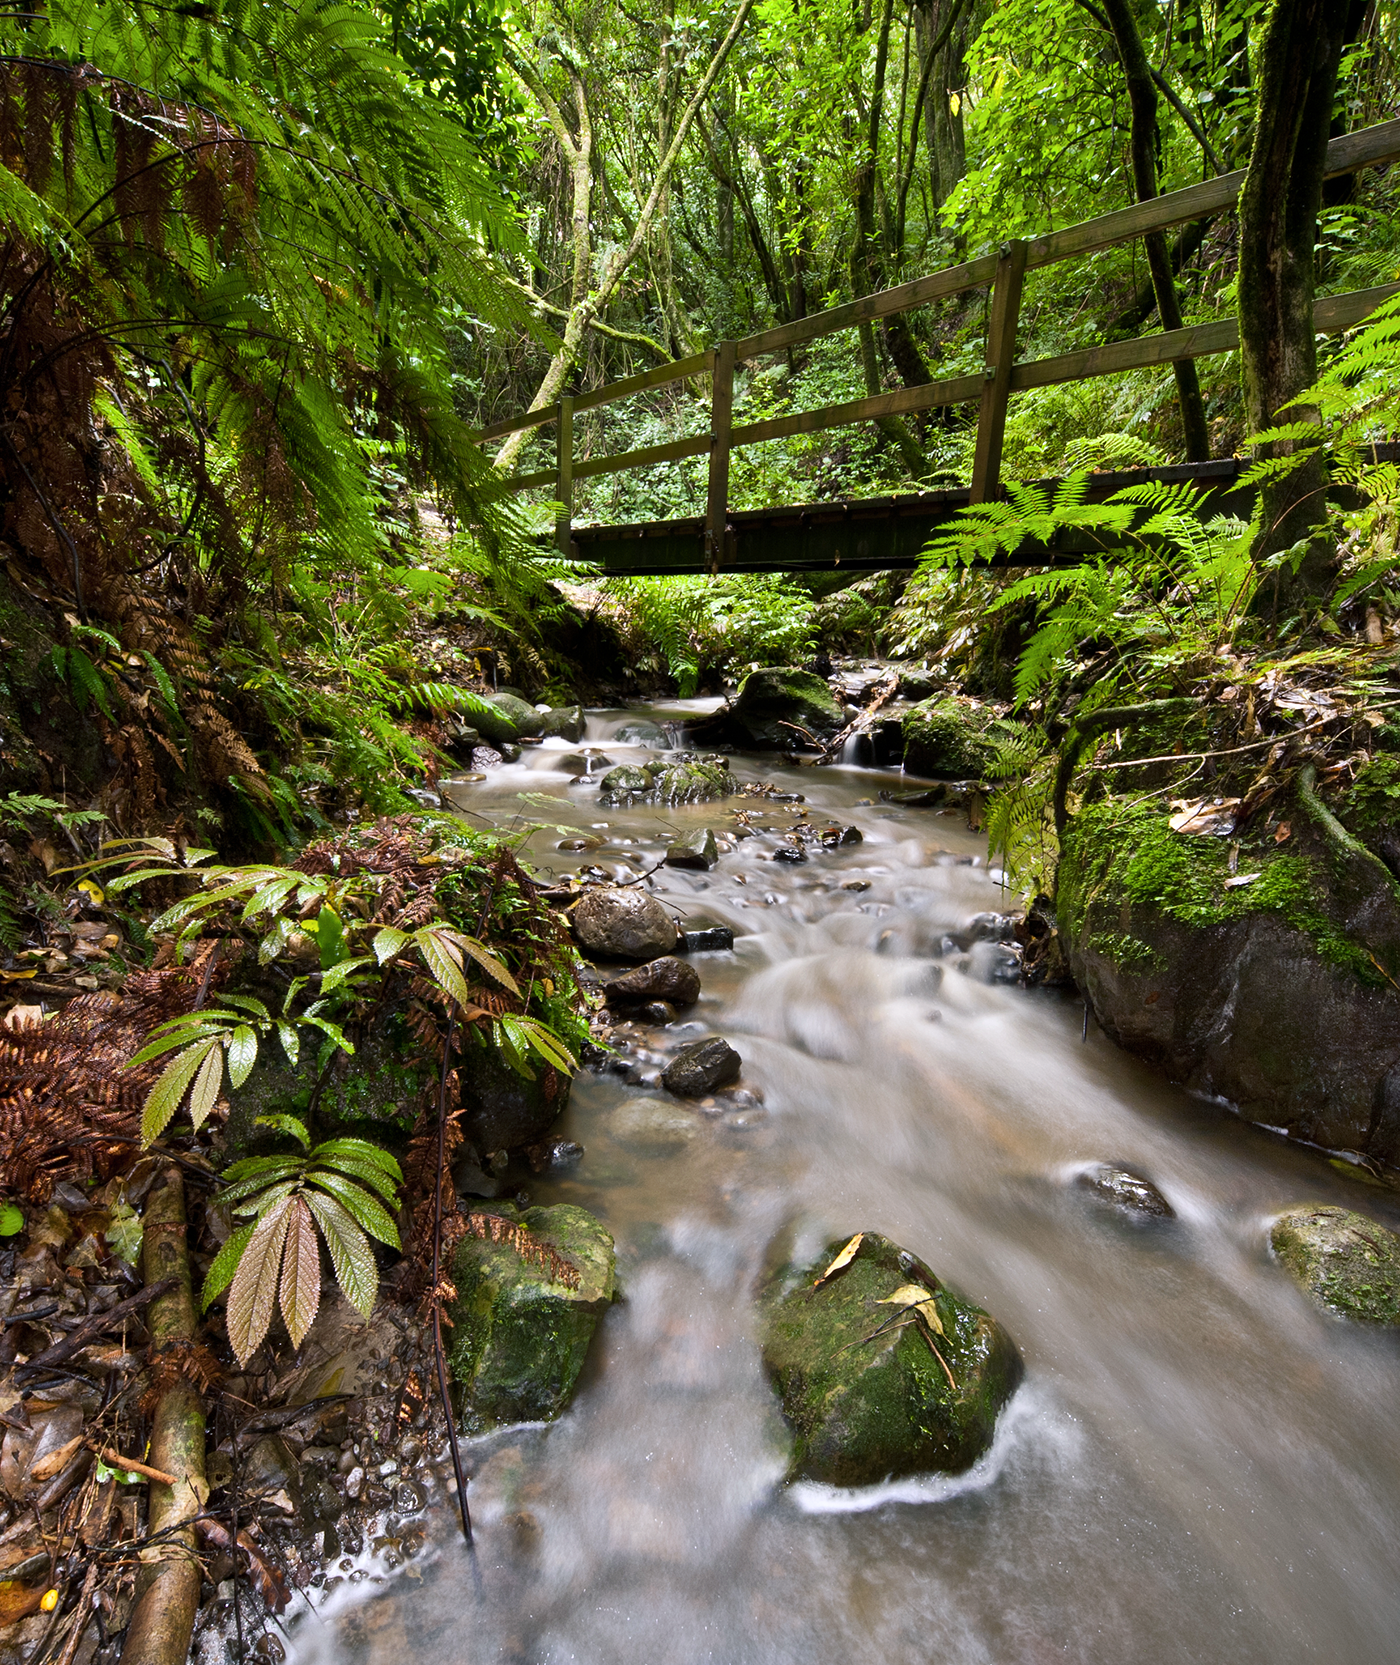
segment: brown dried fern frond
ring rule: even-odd
[[[579,1270],[550,1245],[533,1236],[526,1226],[498,1215],[486,1213],[471,1213],[464,1216],[464,1234],[485,1241],[510,1246],[523,1259],[536,1266],[554,1281],[572,1289],[580,1288],[581,1276]]]

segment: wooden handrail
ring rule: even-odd
[[[569,458],[556,443],[556,466],[510,479],[508,489],[521,490],[554,484],[563,499],[576,480],[707,454],[710,459],[706,530],[707,561],[712,572],[723,562],[730,456],[731,450],[787,436],[979,400],[981,404],[972,489],[973,501],[985,500],[998,490],[1001,435],[1010,393],[1230,351],[1238,346],[1238,323],[1230,318],[1033,361],[1013,361],[1022,274],[1227,210],[1235,204],[1247,174],[1238,170],[924,276],[519,415],[492,423],[474,435],[481,442],[555,422]],[[979,373],[733,427],[731,423],[733,366],[741,360],[776,352],[990,283],[993,293],[985,368]],[[701,375],[712,376],[710,433],[584,461],[572,457],[572,416],[647,390]],[[1400,119],[1330,140],[1325,175],[1335,177],[1400,159]],[[1400,286],[1395,284],[1323,298],[1314,305],[1315,328],[1323,334],[1351,328]],[[557,528],[560,548],[568,548],[571,525],[566,512]]]

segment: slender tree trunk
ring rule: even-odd
[[[935,210],[942,207],[966,172],[962,92],[967,80],[965,53],[977,34],[977,7],[963,8],[933,66],[922,108],[922,127],[928,157],[931,194]],[[955,0],[916,0],[915,27],[921,73],[928,64],[929,55],[939,38]]]
[[[1333,102],[1342,50],[1351,22],[1350,7],[1335,0],[1277,0],[1259,49],[1257,126],[1249,166],[1239,203],[1240,245],[1238,296],[1242,375],[1246,417],[1255,432],[1268,427],[1317,376],[1314,325],[1314,251]],[[1262,489],[1262,531],[1255,552],[1258,559],[1307,541],[1295,570],[1280,569],[1270,590],[1270,605],[1288,610],[1328,587],[1335,568],[1335,548],[1324,529],[1327,474],[1325,461],[1319,456]],[[1312,413],[1294,406],[1286,411],[1289,420],[1307,420]],[[1270,454],[1285,454],[1290,448],[1286,440],[1266,448]]]
[[[1151,68],[1129,0],[1101,0],[1126,78],[1131,114],[1131,157],[1135,194],[1140,203],[1159,195],[1157,159],[1157,94]],[[1210,452],[1208,428],[1194,360],[1181,360],[1174,367],[1186,455],[1189,461],[1208,461]],[[1183,322],[1165,235],[1159,231],[1143,238],[1158,312],[1165,331],[1180,329]]]

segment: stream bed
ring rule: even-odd
[[[441,1490],[427,1517],[429,1546],[406,1567],[343,1586],[292,1625],[289,1648],[299,1665],[699,1665],[1211,1661],[1369,1665],[1400,1658],[1400,1340],[1319,1314],[1268,1255],[1267,1221],[1300,1200],[1340,1202],[1400,1228],[1394,1194],[1347,1177],[1325,1159],[1167,1086],[1084,1023],[1079,1000],[999,983],[995,942],[960,948],[971,919],[1011,906],[962,816],[879,802],[897,773],[733,757],[733,774],[806,796],[804,806],[739,799],[673,809],[601,809],[596,784],[569,785],[575,747],[549,741],[457,793],[455,803],[504,827],[516,817],[562,823],[531,838],[533,863],[562,874],[594,861],[622,877],[650,869],[679,830],[731,828],[736,807],[858,826],[864,839],[794,865],[772,860],[776,834],[745,838],[710,873],[661,868],[651,886],[686,922],[732,925],[735,950],[694,956],[702,1001],[669,1028],[636,1032],[636,1068],[581,1074],[556,1135],[586,1148],[575,1170],[528,1184],[532,1203],[574,1202],[596,1211],[616,1238],[622,1298],[601,1323],[577,1398],[561,1422],[504,1431],[466,1446],[477,1548],[474,1566]],[[782,1481],[785,1435],[759,1361],[751,1295],[776,1249],[806,1253],[863,1228],[886,1233],[1007,1326],[1027,1366],[988,1455],[965,1475],[898,1481],[857,1493]],[[647,1060],[713,1029],[740,1049],[750,1103],[707,1109],[667,1098]],[[1073,1182],[1097,1161],[1131,1166],[1158,1185],[1177,1217],[1135,1221]],[[591,713],[587,741],[615,762],[646,761],[617,731],[701,708]],[[583,856],[556,849],[572,836],[605,840]],[[636,1099],[668,1111],[649,1123]]]

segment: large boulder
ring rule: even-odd
[[[534,1079],[527,1079],[511,1069],[495,1046],[475,1044],[466,1048],[457,1067],[466,1111],[460,1123],[466,1139],[482,1154],[503,1150],[512,1151],[536,1142],[566,1108],[572,1083],[569,1075],[536,1059],[532,1065]]]
[[[660,902],[641,888],[620,888],[589,891],[573,908],[570,916],[576,940],[589,954],[606,959],[648,961],[673,952],[679,935],[674,920]]]
[[[572,1204],[519,1211],[510,1204],[494,1204],[472,1215],[488,1236],[463,1236],[454,1252],[452,1278],[457,1294],[448,1311],[452,1321],[450,1367],[461,1394],[461,1421],[464,1431],[474,1435],[509,1423],[555,1419],[570,1401],[599,1318],[615,1297],[615,1257],[612,1237],[594,1216]]]
[[[904,742],[904,766],[907,773],[954,780],[982,778],[994,760],[994,749],[989,735],[998,719],[993,709],[966,699],[944,695],[928,699],[910,708],[901,719]]]
[[[1323,1146],[1357,1151],[1400,1164],[1400,991],[1400,891],[1381,862],[1325,818],[1317,819],[1305,797],[1280,808],[1288,835],[1280,842],[1264,821],[1239,839],[1232,871],[1230,838],[1172,828],[1168,815],[1150,803],[1111,799],[1088,806],[1070,820],[1062,844],[1054,914],[1073,976],[1106,1034],[1193,1091],[1226,1099],[1245,1117]]]
[[[725,743],[756,749],[783,749],[810,745],[804,734],[823,741],[845,726],[844,710],[823,679],[812,672],[790,667],[761,669],[751,672],[740,686],[731,706],[687,726],[701,744]]]
[[[1021,1361],[1013,1342],[993,1317],[950,1293],[923,1263],[879,1234],[865,1233],[848,1262],[826,1277],[821,1276],[847,1245],[838,1238],[810,1265],[783,1268],[760,1295],[763,1358],[794,1440],[789,1474],[842,1486],[861,1486],[916,1472],[965,1470],[990,1446],[998,1414],[1021,1378]]]
[[[544,715],[526,700],[508,692],[499,692],[489,697],[489,703],[515,726],[516,734],[504,738],[535,737],[543,733]],[[487,732],[478,719],[477,726]]]
[[[632,797],[648,794],[652,791],[654,783],[652,773],[644,767],[622,763],[610,769],[603,775],[600,785],[605,798],[621,803],[629,802]]]
[[[1293,1208],[1274,1221],[1270,1235],[1272,1249],[1280,1262],[1316,1304],[1327,1311],[1369,1323],[1391,1326],[1400,1325],[1400,1236],[1364,1216],[1337,1206],[1314,1204]]]
[[[553,708],[546,712],[537,714],[539,721],[537,732],[541,738],[561,738],[572,744],[580,744],[584,738],[586,729],[586,720],[582,706],[577,704],[572,706]]]
[[[604,986],[605,995],[612,1005],[638,1005],[653,1001],[665,1001],[678,1008],[694,1005],[700,994],[702,980],[692,966],[672,955],[667,955],[641,965],[608,980]]]
[[[669,806],[710,801],[726,796],[734,790],[726,758],[691,758],[670,763],[655,773],[655,802]]]

